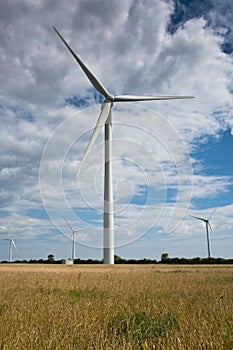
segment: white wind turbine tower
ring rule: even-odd
[[[54,26],[53,28],[71,53],[89,80],[99,93],[105,97],[105,99],[101,106],[101,112],[98,120],[78,170],[77,177],[78,177],[81,169],[97,138],[103,126],[105,126],[105,163],[104,186],[104,212],[103,225],[104,233],[103,246],[104,264],[114,264],[114,224],[113,201],[112,172],[112,127],[111,112],[114,102],[131,102],[140,101],[159,100],[182,99],[193,98],[190,96],[145,96],[129,95],[113,96],[95,76],[75,53]]]
[[[13,254],[12,255],[13,245],[15,249],[17,249],[14,241],[12,238],[6,238],[2,240],[8,240],[10,242],[9,247],[9,262],[12,262],[12,258]]]
[[[211,218],[217,209],[219,207],[216,207],[212,212],[207,219],[203,218],[190,215],[189,216],[202,221],[205,222],[206,227],[207,243],[208,258],[212,257],[211,256],[210,249],[210,244],[209,231],[208,229],[209,227],[213,234],[213,230],[211,226],[209,221],[210,221]]]
[[[67,219],[64,218],[65,221],[70,229],[72,233],[72,259],[74,263],[75,255],[75,233],[87,230],[89,230],[89,228],[77,229],[73,229],[73,228],[70,223],[69,223]]]

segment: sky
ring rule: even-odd
[[[13,1],[1,0],[0,23],[0,206],[0,261],[8,260],[9,238],[13,238],[18,250],[13,249],[13,260],[46,259],[50,253],[58,259],[71,257],[71,231],[64,219],[68,220],[76,232],[76,257],[83,259],[103,259],[103,230],[104,132],[100,134],[78,178],[76,174],[101,109],[102,96],[95,90],[53,29],[54,25],[89,68],[113,95],[131,94],[150,95],[193,95],[195,99],[128,103],[116,103],[112,109],[113,127],[113,181],[115,221],[115,254],[127,259],[160,259],[162,253],[168,253],[170,257],[207,257],[207,249],[205,223],[188,215],[209,219],[214,234],[210,231],[211,257],[233,258],[233,28],[233,4],[231,0],[112,0],[82,0],[54,1],[31,0]]]

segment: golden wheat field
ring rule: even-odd
[[[0,350],[11,350],[34,350],[105,349],[181,349],[194,350],[213,349],[220,350],[224,349],[233,350],[233,266],[173,266],[151,265],[116,265],[112,266],[102,265],[75,265],[71,266],[59,265],[33,265],[1,264],[0,269]]]

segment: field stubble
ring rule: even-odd
[[[80,265],[69,266],[55,265],[24,265],[9,264],[0,266],[0,350],[7,350],[35,350],[108,349],[169,349],[202,350],[206,349],[227,350],[233,350],[233,339],[232,335],[233,323],[233,301],[232,297],[233,283],[233,266],[183,266],[137,265],[94,266]]]

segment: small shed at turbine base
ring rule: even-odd
[[[74,264],[74,260],[72,259],[62,259],[61,262],[61,264],[72,265]]]

